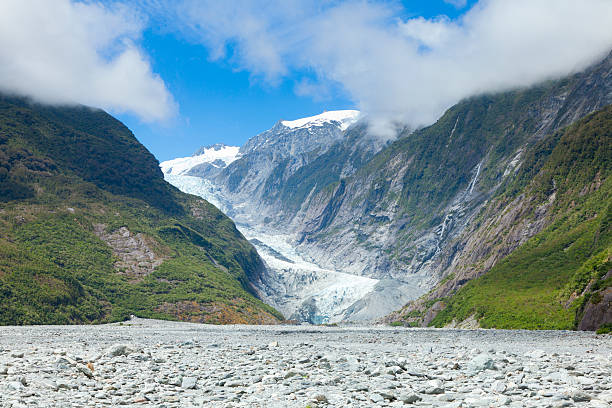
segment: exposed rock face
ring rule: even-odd
[[[527,89],[466,99],[448,110],[436,124],[413,132],[407,129],[399,132],[397,141],[385,146],[371,138],[365,125],[357,124],[344,131],[329,124],[316,129],[285,129],[282,123],[250,140],[240,151],[242,156],[209,180],[219,190],[220,202],[229,204],[224,210],[239,223],[288,234],[296,253],[324,271],[338,271],[374,280],[386,290],[377,294],[373,288],[347,308],[343,319],[371,316],[390,306],[384,302],[402,302],[417,298],[435,287],[434,292],[415,304],[415,310],[422,311],[435,299],[447,296],[470,280],[487,272],[498,262],[551,223],[550,209],[557,199],[553,190],[544,203],[527,196],[519,196],[509,203],[495,200],[497,191],[521,169],[527,149],[548,135],[605,106],[612,103],[612,56],[582,73]],[[272,270],[261,281],[262,290],[275,305],[293,295],[290,274]],[[320,306],[304,292],[302,308],[293,309],[296,317],[317,314]]]
[[[382,147],[382,143],[370,138],[364,138],[366,129],[352,130],[354,137],[345,137],[344,126],[338,121],[327,121],[299,127],[289,127],[284,124],[289,122],[279,121],[274,127],[250,139],[240,150],[238,159],[222,170],[218,176],[208,177],[221,191],[221,195],[235,205],[226,209],[234,219],[254,225],[268,224],[272,223],[284,230],[300,209],[305,199],[314,191],[318,191],[343,176],[348,176],[354,172],[353,162],[357,156],[362,160],[366,160]],[[197,168],[187,174],[198,177],[203,175]]]
[[[160,164],[166,173],[166,179],[184,191],[204,197],[233,217],[241,231],[257,249],[267,263],[267,269],[257,276],[250,277],[260,297],[293,319],[318,323],[368,319],[385,314],[399,307],[416,294],[398,282],[379,285],[378,280],[346,273],[343,268],[321,268],[317,259],[305,258],[295,250],[295,242],[300,238],[294,234],[300,227],[296,213],[311,210],[304,202],[319,191],[339,181],[340,189],[344,183],[341,178],[354,173],[359,163],[364,162],[383,146],[382,142],[369,137],[364,126],[354,125],[356,112],[344,111],[342,120],[327,120],[326,115],[335,116],[339,112],[330,112],[314,117],[289,122],[281,121],[268,131],[256,136],[240,149],[237,160],[231,163],[217,176],[205,175],[197,165],[184,173],[176,174],[177,163],[188,163],[192,158],[177,159]],[[388,296],[380,296],[382,290],[388,291]],[[364,299],[370,293],[378,294]],[[410,291],[411,296],[406,296],[406,289]]]
[[[535,217],[526,220],[525,214],[533,212],[533,204],[520,197],[505,208],[489,208],[484,216],[477,217],[501,184],[519,168],[522,162],[522,153],[526,145],[612,102],[612,55],[606,60],[583,73],[562,81],[545,84],[532,90],[475,98],[463,102],[452,108],[432,127],[402,138],[381,152],[351,178],[330,192],[322,192],[310,198],[307,210],[298,215],[301,237],[300,249],[329,268],[350,264],[350,271],[373,277],[392,277],[427,289],[446,275],[456,275],[435,295],[443,296],[467,281],[487,271],[498,261],[549,224],[547,208],[555,199],[554,194],[550,196],[550,203],[535,209]],[[482,127],[494,127],[488,136]],[[445,181],[439,188],[434,184]]]
[[[603,324],[612,324],[612,287],[608,287],[600,292],[596,292],[596,294],[592,295],[585,308],[582,320],[580,322],[578,328],[580,330],[596,330]]]
[[[151,273],[167,259],[165,255],[156,253],[152,248],[160,248],[160,245],[156,243],[153,239],[141,233],[134,234],[124,227],[110,233],[106,231],[106,225],[102,224],[94,224],[94,233],[112,248],[113,254],[120,259],[114,264],[117,271],[130,277],[132,282],[138,282]]]

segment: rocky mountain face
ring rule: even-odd
[[[447,324],[451,321],[434,320],[467,283],[485,274],[539,234],[543,233],[561,217],[556,203],[568,201],[553,189],[543,196],[527,192],[529,177],[535,177],[545,164],[543,158],[555,150],[569,126],[612,103],[612,55],[584,72],[529,88],[469,98],[452,107],[434,125],[415,131],[403,130],[393,143],[386,145],[370,135],[365,124],[357,122],[343,131],[338,124],[313,137],[311,128],[300,130],[284,129],[281,122],[268,132],[254,138],[241,149],[241,157],[207,180],[213,186],[210,190],[231,205],[225,209],[239,224],[271,233],[282,231],[293,252],[320,270],[343,273],[334,282],[350,280],[352,276],[369,279],[347,305],[346,299],[335,303],[333,315],[336,320],[358,320],[379,317],[395,305],[422,297],[394,317],[411,324]],[[306,291],[287,307],[297,319],[325,318],[330,296],[307,287],[319,279],[320,274],[300,274],[289,264],[267,270],[256,285],[277,306],[306,286]],[[573,158],[585,164],[583,174],[567,191],[586,191],[580,197],[594,197],[601,193],[599,186],[606,185],[607,168],[593,175],[587,171],[589,160],[603,160],[578,156]],[[565,327],[573,308],[566,316],[553,319],[547,327]],[[595,139],[594,152],[607,143],[607,139]],[[481,321],[481,313],[456,316]],[[510,325],[526,327],[528,323],[515,321]],[[609,196],[604,195],[599,198],[608,204]],[[584,290],[573,297],[587,296]],[[571,273],[567,272],[563,279],[569,280]]]
[[[521,167],[513,177],[508,178],[474,220],[455,240],[449,258],[446,277],[426,296],[401,311],[398,318],[423,324],[443,325],[475,317],[486,327],[566,328],[597,327],[609,320],[610,303],[605,301],[612,265],[612,244],[610,181],[612,150],[612,107],[608,106],[562,130],[548,135],[526,149]]]
[[[280,121],[272,128],[250,139],[240,149],[239,158],[225,168],[215,177],[206,177],[221,189],[223,196],[233,203],[238,203],[230,211],[231,216],[239,220],[247,220],[253,224],[270,223],[284,228],[312,189],[325,187],[332,181],[352,173],[354,169],[352,165],[357,156],[367,159],[380,147],[373,142],[363,144],[365,148],[353,147],[350,152],[349,140],[344,140],[344,131],[352,124],[357,122],[359,111],[348,111],[328,112],[309,118],[292,121]],[[195,167],[186,174],[193,176],[203,176]],[[351,139],[353,143],[364,135],[360,132]]]
[[[452,107],[435,125],[410,134],[401,135],[397,141],[380,152],[354,175],[335,187],[310,198],[308,209],[300,220],[301,248],[312,254],[326,253],[325,266],[353,265],[355,271],[370,276],[389,276],[404,280],[415,277],[423,287],[427,287],[453,271],[450,264],[461,256],[454,244],[457,237],[471,224],[486,202],[492,197],[507,178],[512,176],[521,166],[526,148],[543,137],[612,102],[612,58],[608,59],[584,73],[563,80],[550,82],[534,88],[472,98]],[[539,231],[537,225],[524,235],[529,236]]]
[[[205,200],[182,193],[164,181],[158,162],[123,124],[102,111],[85,107],[59,107],[38,105],[24,99],[0,95],[0,324],[58,324],[104,322],[126,319],[132,314],[137,316],[214,323],[274,323],[283,319],[279,313],[256,298],[251,282],[258,279],[264,267],[261,259],[228,218]]]
[[[296,248],[298,225],[293,225],[293,220],[299,223],[299,214],[310,210],[306,204],[308,198],[349,176],[383,147],[384,143],[370,136],[363,125],[358,124],[358,111],[334,111],[294,121],[280,121],[271,129],[251,139],[241,148],[236,159],[216,175],[202,174],[197,167],[177,173],[171,169],[177,167],[172,163],[189,162],[192,158],[176,159],[161,164],[167,180],[184,191],[204,197],[219,207],[234,219],[241,231],[259,251],[268,266],[255,283],[261,297],[292,319],[320,323],[345,320],[347,311],[355,320],[373,319],[400,307],[410,298],[400,282],[386,282],[345,272],[342,268],[323,268],[317,259],[307,258]],[[384,291],[387,296],[374,296]],[[357,301],[362,302],[360,307],[354,306]]]

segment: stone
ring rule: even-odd
[[[155,392],[156,388],[154,384],[150,384],[146,386],[145,387],[142,391],[142,393],[143,395],[150,394]]]
[[[389,374],[394,375],[395,375],[404,371],[401,367],[397,366],[391,366],[389,367],[388,368],[386,372]]]
[[[57,384],[53,381],[49,379],[44,379],[40,381],[40,385],[47,389],[53,390],[54,391],[58,390],[58,388]]]
[[[478,354],[473,358],[469,361],[466,368],[469,373],[474,374],[482,371],[489,370],[494,370],[495,366],[493,358],[488,354]]]
[[[505,384],[501,381],[497,380],[491,386],[491,390],[496,393],[498,393],[500,394],[505,392],[507,388]]]
[[[570,384],[574,382],[576,382],[566,373],[568,372],[563,371],[559,370],[561,371],[554,372],[550,374],[543,377],[542,379],[545,381],[566,384]]]
[[[608,403],[612,404],[612,392],[604,392],[606,393],[601,393],[598,397],[598,399]]]
[[[82,373],[89,378],[93,378],[94,376],[92,371],[89,367],[82,365],[78,365],[77,368],[78,371]]]
[[[575,402],[587,402],[591,400],[591,396],[584,392],[579,390],[576,390],[570,394],[570,398]]]
[[[313,400],[318,403],[328,403],[328,401],[327,397],[323,394],[318,394],[314,396]]]
[[[182,385],[182,376],[172,377],[174,378],[167,380],[166,384],[172,385],[178,387]]]
[[[112,346],[107,350],[106,355],[111,357],[126,356],[130,354],[131,353],[131,349],[126,345],[122,344],[117,344]]]
[[[375,390],[377,391],[373,391],[382,397],[386,400],[393,401],[396,399],[395,395],[387,391],[383,390]]]
[[[402,394],[398,399],[404,403],[407,404],[413,404],[422,400],[422,399],[419,395],[415,394]]]
[[[195,377],[191,377],[187,376],[182,378],[181,387],[181,388],[186,389],[194,389],[196,386],[198,379]]]
[[[377,393],[373,393],[369,397],[371,401],[377,404],[384,402],[384,397]]]
[[[580,332],[531,332],[525,331],[401,330],[372,327],[365,330],[351,326],[333,328],[305,326],[287,329],[281,327],[215,326],[136,319],[132,324],[117,330],[117,325],[54,327],[19,327],[16,334],[4,333],[0,338],[0,367],[10,367],[9,373],[0,376],[0,407],[31,406],[83,407],[144,406],[173,408],[186,407],[325,407],[425,406],[444,407],[517,407],[528,405],[537,408],[561,406],[603,407],[612,403],[612,384],[607,380],[612,374],[609,356],[612,346],[608,338]],[[472,374],[467,371],[468,363],[483,353],[469,353],[474,346],[483,350],[497,349],[496,355],[487,354],[499,365],[495,371],[485,369]],[[137,350],[121,356],[107,356],[106,351],[116,343],[138,345]],[[563,350],[559,356],[547,355],[540,360],[527,356],[534,344],[543,349]],[[100,349],[105,351],[95,364],[95,372],[85,366]],[[591,400],[575,401],[572,396],[579,398],[578,392],[587,393]],[[281,340],[284,347],[269,349],[267,344]],[[23,359],[11,358],[11,353],[26,351]],[[190,381],[188,377],[196,379],[194,388],[182,388]],[[253,354],[244,354],[251,346],[257,351]],[[462,366],[461,371],[453,370],[454,362]],[[90,370],[94,378],[85,375],[82,369]],[[525,366],[533,367],[532,372],[522,372]],[[220,345],[212,349],[207,346],[212,343]],[[569,366],[576,367],[571,372],[564,369]],[[322,394],[321,402],[313,398]],[[319,363],[330,364],[324,369]]]
[[[426,387],[423,391],[423,393],[432,395],[436,395],[443,394],[445,391],[442,380],[435,379],[437,380],[431,380],[426,382]]]
[[[526,354],[527,357],[536,359],[540,359],[546,356],[547,354],[544,350],[538,349],[536,349]]]
[[[24,385],[19,381],[11,381],[9,382],[8,383],[8,389],[11,390],[15,391],[19,391],[24,388]]]

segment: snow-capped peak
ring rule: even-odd
[[[164,174],[179,175],[187,172],[194,167],[200,164],[209,163],[213,166],[222,168],[225,167],[240,157],[239,150],[240,148],[236,146],[230,146],[219,144],[199,149],[196,153],[196,155],[182,158],[178,158],[162,162],[160,166]]]
[[[344,130],[357,121],[361,112],[354,110],[338,110],[336,111],[327,111],[321,114],[314,116],[299,119],[291,121],[281,121],[281,124],[286,127],[293,129],[298,128],[306,128],[314,126],[322,126],[327,123],[331,123],[336,122],[340,123],[340,129]]]

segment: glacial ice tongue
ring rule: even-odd
[[[264,261],[274,274],[267,283],[268,290],[272,289],[276,293],[272,296],[265,296],[267,301],[271,303],[288,318],[296,318],[306,301],[309,307],[316,309],[305,319],[298,318],[294,320],[305,320],[317,323],[338,322],[342,320],[345,312],[350,306],[374,290],[378,280],[321,268],[317,265],[302,258],[291,244],[292,236],[272,233],[244,225],[237,226],[245,237],[251,241]]]
[[[223,198],[218,189],[208,180],[201,178],[192,176],[164,173],[164,179],[169,183],[186,193],[195,195],[203,198],[224,212],[228,212],[231,207]]]
[[[252,242],[269,269],[265,287],[260,288],[263,300],[273,305],[287,318],[299,316],[305,307],[311,308],[311,312],[306,320],[316,323],[338,322],[344,319],[345,313],[351,306],[374,291],[378,280],[321,268],[315,264],[305,260],[296,252],[292,243],[292,237],[268,230],[260,226],[256,228],[248,225],[237,223],[238,228],[244,236]],[[165,179],[184,192],[202,197],[225,212],[231,212],[231,204],[224,200],[219,190],[210,181],[197,177],[183,175],[165,174]]]

